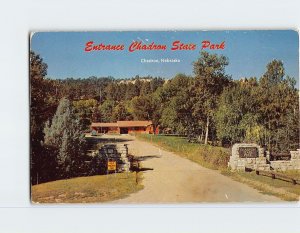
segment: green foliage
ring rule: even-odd
[[[160,123],[162,124],[162,127],[171,129],[173,133],[183,134],[187,134],[189,130],[191,130],[194,120],[192,116],[192,105],[188,91],[190,87],[192,82],[192,78],[187,76],[183,74],[178,74],[171,80],[160,90],[159,95],[162,105],[162,111]]]
[[[128,83],[127,86],[125,98],[126,100],[130,100],[135,97],[139,95],[139,91],[137,86],[132,83]]]
[[[112,121],[117,121],[132,120],[133,118],[133,117],[128,110],[123,102],[120,102],[114,109],[112,115]]]
[[[299,92],[295,87],[295,80],[289,77],[284,76],[285,73],[282,61],[274,60],[267,65],[267,69],[265,73],[258,82],[253,78],[238,81],[224,90],[220,97],[218,104],[218,108],[215,115],[215,119],[217,126],[217,135],[220,140],[225,143],[246,142],[256,142],[262,145],[266,145],[268,149],[273,152],[280,151],[287,151],[297,149],[299,145]]]
[[[88,130],[90,127],[92,120],[94,112],[95,111],[97,111],[97,100],[93,99],[86,99],[88,100],[83,100],[73,101],[74,111],[80,121],[80,123],[82,126],[82,130]]]
[[[95,99],[100,102],[102,103],[105,99],[106,98],[105,94],[105,90],[108,85],[114,81],[115,80],[111,77],[104,77],[98,78],[93,76],[88,78],[82,79],[73,79],[75,78],[59,79],[57,80],[58,84],[57,86],[58,88],[58,98],[60,99],[64,97],[68,98],[69,100],[90,99]]]
[[[289,77],[285,77],[285,72],[282,61],[274,60],[267,65],[267,69],[265,73],[261,78],[259,82],[258,98],[259,104],[260,124],[264,126],[264,135],[262,141],[262,143],[267,145],[269,150],[272,151],[296,149],[299,145],[299,92],[295,87],[295,80]]]
[[[259,142],[260,138],[260,129],[257,123],[258,119],[257,113],[258,103],[256,99],[257,83],[255,79],[250,79],[250,81],[246,80],[239,81],[230,86],[224,90],[219,99],[218,106],[215,116],[215,120],[217,127],[217,135],[220,140],[224,143],[229,143],[231,144],[237,142],[249,141],[252,142]]]
[[[115,106],[115,102],[112,100],[106,100],[100,107],[101,116],[102,122],[112,122],[113,119],[112,118],[113,111]]]
[[[267,69],[266,71],[260,80],[260,83],[263,88],[267,88],[270,87],[275,86],[280,83],[284,80],[285,70],[283,64],[283,62],[279,60],[274,60],[267,64]]]
[[[132,100],[133,112],[135,119],[144,120],[150,120],[154,110],[150,96],[140,96],[138,97],[134,97]]]
[[[46,117],[44,113],[46,111],[47,101],[47,89],[48,83],[45,78],[47,71],[47,64],[44,63],[42,58],[38,55],[37,55],[32,51],[30,51],[30,92],[31,96],[30,105],[31,135],[34,136],[30,138],[35,139],[40,141],[42,140],[41,127],[42,123],[45,121]]]
[[[84,145],[85,143],[84,138],[79,121],[74,112],[70,101],[64,98],[60,102],[56,112],[52,119],[51,124],[48,122],[44,129],[45,137],[44,141],[46,146],[50,146],[57,149],[58,153],[57,154],[53,154],[54,158],[51,158],[56,161],[59,168],[59,173],[61,177],[69,177],[76,176],[80,170],[81,163],[82,163],[81,159],[84,154]]]
[[[142,85],[140,93],[140,95],[148,95],[152,93],[151,86],[150,82],[146,81],[147,82],[143,82]]]
[[[53,82],[45,78],[47,71],[47,64],[44,63],[42,58],[38,55],[31,51],[30,52],[30,111],[30,140],[31,170],[31,182],[34,184],[38,182],[42,182],[46,180],[49,180],[52,173],[53,167],[53,163],[46,156],[49,152],[47,148],[43,147],[42,143],[44,135],[43,132],[43,126],[45,122],[51,115],[55,110],[55,103],[53,99],[53,93],[51,93],[53,86]]]
[[[122,100],[123,96],[122,95],[121,89],[119,85],[113,82],[112,82],[110,83],[109,83],[105,90],[107,100],[110,100],[117,101],[117,102]]]
[[[163,86],[165,82],[165,80],[164,79],[159,77],[154,77],[156,78],[151,79],[150,84],[152,94],[153,93],[159,88]]]
[[[215,111],[217,107],[217,101],[223,90],[225,88],[229,85],[231,81],[231,77],[225,73],[225,67],[229,64],[228,60],[225,56],[213,54],[209,54],[208,52],[201,52],[200,58],[193,64],[194,66],[195,81],[191,89],[192,94],[193,108],[193,116],[197,119],[199,123],[202,127],[202,131],[204,131],[203,126],[205,126],[205,144],[207,144],[209,135],[213,135],[216,133],[212,130],[215,128],[213,120],[213,116]],[[208,132],[210,128],[211,133]]]

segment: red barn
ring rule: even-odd
[[[139,133],[152,134],[154,131],[153,125],[152,121],[118,121],[115,123],[100,123],[102,122],[96,123],[92,123],[91,128],[91,129],[96,131],[97,133],[126,134],[135,133]]]

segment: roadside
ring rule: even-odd
[[[201,145],[194,143],[188,143],[185,138],[165,136],[145,135],[137,135],[138,139],[149,142],[160,147],[173,152],[180,156],[188,159],[204,167],[220,171],[220,173],[231,178],[232,179],[248,185],[258,190],[263,193],[273,195],[285,201],[299,201],[300,193],[300,185],[294,185],[291,183],[279,180],[274,180],[268,177],[258,176],[253,172],[232,172],[227,169],[227,161],[229,160],[230,150],[225,148]],[[291,173],[294,175],[299,176],[299,174]]]
[[[228,176],[237,181],[247,184],[251,187],[255,188],[263,193],[276,196],[286,201],[299,201],[300,199],[300,185],[295,185],[289,182],[284,181],[260,175],[259,176],[254,172],[236,172],[224,171],[220,173],[227,176]]]

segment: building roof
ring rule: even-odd
[[[118,126],[121,127],[145,127],[151,125],[152,125],[152,121],[117,121]]]
[[[97,123],[92,123],[92,125],[90,126],[95,127],[118,127],[118,124],[116,123],[109,123],[95,122]]]
[[[146,127],[150,125],[152,125],[152,121],[118,121],[115,123],[106,123],[98,122],[92,123],[91,127]]]

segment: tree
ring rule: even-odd
[[[97,100],[93,99],[85,99],[87,100],[83,100],[73,101],[74,111],[76,113],[77,117],[80,121],[80,125],[83,127],[82,130],[87,130],[89,129],[91,124],[94,111],[96,108],[97,104]]]
[[[153,124],[154,128],[154,132],[155,131],[159,123],[160,115],[160,111],[159,106],[160,108],[159,100],[156,95],[145,95],[137,97],[134,97],[131,102],[132,108],[132,113],[135,119],[138,120],[151,120]]]
[[[151,98],[149,95],[148,96],[144,96],[134,97],[132,100],[133,113],[136,120],[151,120],[151,117],[154,110],[153,109]]]
[[[76,116],[74,112],[71,104],[69,100],[63,98],[60,102],[57,109],[55,114],[50,122],[47,123],[44,129],[45,137],[45,145],[50,146],[57,149],[58,153],[54,154],[52,159],[56,161],[59,171],[60,178],[72,177],[77,175],[80,170],[83,161],[81,160],[84,155],[85,147],[85,143],[84,138],[79,121]]]
[[[130,82],[130,83],[127,84],[126,92],[125,96],[126,100],[130,100],[135,97],[138,96],[139,96],[139,89],[138,91],[137,86]]]
[[[149,81],[144,81],[143,83],[142,81],[142,86],[141,88],[140,95],[147,95],[151,94],[152,90],[151,92],[151,86]]]
[[[262,143],[267,145],[269,151],[279,151],[292,149],[296,147],[291,145],[299,142],[299,124],[295,122],[299,119],[299,92],[295,87],[295,80],[285,75],[285,70],[282,61],[274,60],[267,64],[267,69],[266,71],[259,81],[259,102],[260,124],[264,127]],[[297,129],[296,131],[291,129]]]
[[[112,100],[106,100],[100,107],[101,117],[103,122],[111,122],[113,121],[112,117],[114,108],[115,106],[115,102]]]
[[[151,79],[150,84],[152,94],[153,93],[160,87],[162,87],[164,85],[165,81],[163,78],[159,77],[154,77],[156,78]]]
[[[218,106],[215,117],[218,138],[225,142],[233,143],[238,142],[255,142],[261,145],[266,145],[268,150],[272,152],[282,151],[282,152],[296,149],[299,145],[299,92],[295,87],[295,80],[285,75],[284,67],[282,61],[274,60],[267,65],[267,69],[265,73],[258,82],[253,78],[240,80],[225,89],[221,95],[218,102]]]
[[[261,127],[258,123],[258,105],[257,94],[258,84],[255,78],[248,79],[237,81],[231,85],[226,88],[220,96],[218,103],[218,107],[214,116],[216,124],[217,136],[221,140],[223,144],[241,142],[247,141],[260,143],[261,133]]]
[[[101,122],[102,120],[100,109],[100,106],[97,105],[93,107],[92,114],[92,122]]]
[[[122,93],[120,87],[117,82],[112,82],[110,83],[109,83],[105,90],[106,96],[106,97],[108,100],[112,100],[117,102],[121,101],[122,97]]]
[[[159,89],[159,97],[160,95],[162,105],[161,110],[161,122],[163,127],[171,129],[173,132],[181,134],[191,134],[195,133],[194,123],[193,125],[194,120],[192,116],[192,107],[190,99],[189,90],[192,83],[192,78],[187,76],[183,74],[178,74],[171,80],[161,89]]]
[[[217,106],[217,101],[224,88],[229,85],[231,81],[231,77],[225,74],[225,67],[229,64],[228,60],[225,56],[213,54],[209,54],[208,52],[201,52],[200,58],[193,64],[194,68],[195,80],[194,84],[192,88],[193,102],[194,103],[193,112],[194,117],[199,120],[199,124],[202,125],[205,120],[205,144],[208,144],[209,129],[212,124],[213,114]]]
[[[112,115],[112,120],[114,121],[131,120],[133,119],[132,115],[129,112],[123,102],[119,103],[114,109]]]
[[[30,103],[30,109],[31,131],[31,135],[32,145],[36,145],[39,144],[43,137],[41,127],[46,118],[44,113],[47,105],[46,100],[47,93],[46,88],[47,83],[45,79],[47,72],[47,64],[44,63],[42,58],[38,55],[37,55],[32,51],[30,51],[30,98],[31,96]]]
[[[33,185],[47,178],[41,174],[45,174],[45,169],[46,164],[51,164],[44,155],[46,153],[45,149],[42,144],[44,135],[43,134],[43,126],[46,120],[51,116],[54,109],[55,103],[51,102],[51,98],[50,91],[52,87],[52,82],[46,79],[45,77],[47,74],[47,64],[43,62],[43,59],[32,51],[30,51],[30,117],[30,144],[31,166],[31,181]]]

